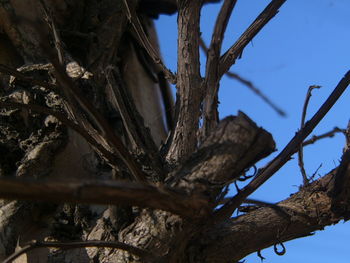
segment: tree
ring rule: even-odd
[[[3,84],[1,105],[1,162],[0,197],[22,201],[3,201],[1,219],[1,253],[3,258],[20,254],[24,262],[39,259],[45,262],[197,262],[235,262],[252,252],[296,238],[348,218],[347,170],[350,152],[346,149],[338,168],[314,182],[305,181],[299,192],[277,204],[269,204],[247,199],[251,193],[259,187],[287,162],[291,155],[301,150],[304,141],[350,83],[350,73],[346,74],[322,107],[301,129],[279,155],[265,167],[259,169],[252,180],[232,198],[225,198],[228,185],[244,178],[244,172],[275,149],[271,134],[259,127],[243,113],[219,121],[217,109],[217,94],[220,80],[260,29],[273,18],[285,1],[273,0],[233,46],[221,56],[221,46],[228,19],[237,1],[224,0],[207,53],[206,74],[202,77],[199,72],[199,17],[202,1],[180,0],[177,5],[172,0],[112,1],[67,1],[28,1],[26,5],[1,1],[1,50],[6,50],[1,57],[1,68]],[[178,67],[176,75],[169,71],[161,61],[151,18],[162,12],[178,12]],[[174,112],[165,78],[177,85],[177,98]],[[161,99],[164,103],[167,127],[163,123]],[[254,207],[242,207],[242,202],[254,203]],[[242,214],[236,218],[231,215],[238,209]],[[101,204],[110,206],[98,206],[85,204]],[[25,246],[32,239],[38,240]]]

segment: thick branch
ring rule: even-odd
[[[197,196],[189,196],[179,192],[175,192],[167,188],[156,187],[156,186],[129,182],[113,181],[86,181],[81,182],[77,181],[43,181],[19,179],[10,179],[0,178],[0,198],[7,199],[12,199],[33,200],[62,203],[66,202],[75,203],[131,205],[165,210],[189,218],[194,218],[204,215],[209,212],[207,204],[205,200]]]
[[[270,3],[256,19],[241,36],[236,42],[233,46],[231,46],[229,50],[225,52],[226,53],[220,58],[219,75],[220,76],[224,75],[235,62],[237,58],[241,57],[243,50],[246,46],[258,33],[278,12],[279,8],[287,1],[285,0],[274,0],[270,2]]]
[[[202,1],[182,0],[179,1],[178,28],[178,65],[177,88],[177,94],[176,109],[177,113],[175,130],[172,134],[172,141],[167,156],[167,160],[171,162],[177,162],[185,159],[196,149],[197,143],[197,134],[199,123],[201,95],[202,94],[201,87],[200,65],[199,58],[199,21],[201,5]]]
[[[335,170],[334,170],[319,180],[312,183],[287,199],[277,204],[279,209],[268,207],[259,208],[249,213],[234,219],[229,219],[217,225],[209,231],[208,236],[204,237],[200,240],[204,240],[206,255],[202,262],[236,262],[251,253],[279,243],[310,235],[317,230],[322,230],[325,226],[334,224],[341,220],[344,214],[336,215],[330,210],[332,200],[329,194],[333,188]],[[344,206],[347,210],[349,214],[349,207]],[[350,173],[346,172],[349,178]],[[348,191],[347,195],[350,196]]]

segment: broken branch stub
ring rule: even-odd
[[[222,188],[235,180],[248,168],[261,159],[265,157],[275,150],[275,143],[271,134],[259,127],[247,116],[240,111],[237,117],[230,116],[221,121],[217,127],[207,138],[200,147],[198,151],[191,156],[185,164],[176,171],[171,174],[168,180],[168,184],[173,187],[184,189],[187,191],[205,194],[211,201],[215,200]]]

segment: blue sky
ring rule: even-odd
[[[277,15],[244,50],[242,59],[238,60],[231,70],[252,82],[287,113],[287,118],[281,118],[264,102],[248,89],[232,79],[223,78],[219,96],[220,104],[220,116],[235,115],[239,109],[244,112],[258,124],[273,134],[278,150],[282,149],[293,136],[300,125],[301,112],[307,90],[310,85],[319,85],[323,88],[314,91],[308,110],[307,119],[309,119],[331,92],[343,75],[349,70],[350,58],[350,0],[288,0]],[[287,252],[283,257],[275,255],[272,248],[264,249],[261,253],[267,258],[265,262],[273,263],[306,262],[310,263],[349,262],[347,253],[350,234],[350,223],[341,223],[318,232],[314,236],[285,243]],[[304,158],[306,171],[311,176],[321,164],[318,174],[323,175],[338,165],[344,143],[343,135],[338,135],[331,139],[326,139],[304,149]],[[251,197],[273,203],[284,199],[297,190],[302,181],[296,158],[288,163],[267,183]],[[238,0],[225,37],[223,52],[229,47],[269,2],[265,0]],[[156,21],[163,57],[168,67],[176,72],[176,15],[172,16],[162,16]],[[349,110],[350,92],[346,91],[341,98],[312,134],[319,134],[330,130],[336,126],[345,128],[350,117]],[[201,27],[202,35],[205,41],[209,43],[214,22],[220,5],[212,4],[203,8]],[[257,263],[261,260],[254,254],[246,258],[246,262]],[[275,155],[258,163],[262,166]],[[205,63],[205,57],[202,52],[202,67]]]

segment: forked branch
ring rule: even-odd
[[[235,0],[225,0],[221,8],[217,18],[212,36],[211,42],[207,52],[206,73],[205,72],[204,87],[205,92],[204,105],[204,110],[202,134],[205,137],[216,125],[218,121],[217,104],[215,98],[217,94],[219,86],[219,83],[221,76],[218,75],[219,64],[221,48],[225,33],[227,25],[233,9],[237,1]]]
[[[244,49],[247,45],[257,34],[273,17],[277,14],[279,9],[287,0],[272,0],[270,3],[255,20],[248,28],[240,37],[235,44],[230,47],[228,51],[226,51],[224,55],[221,56],[219,68],[219,76],[224,75],[241,55]]]

